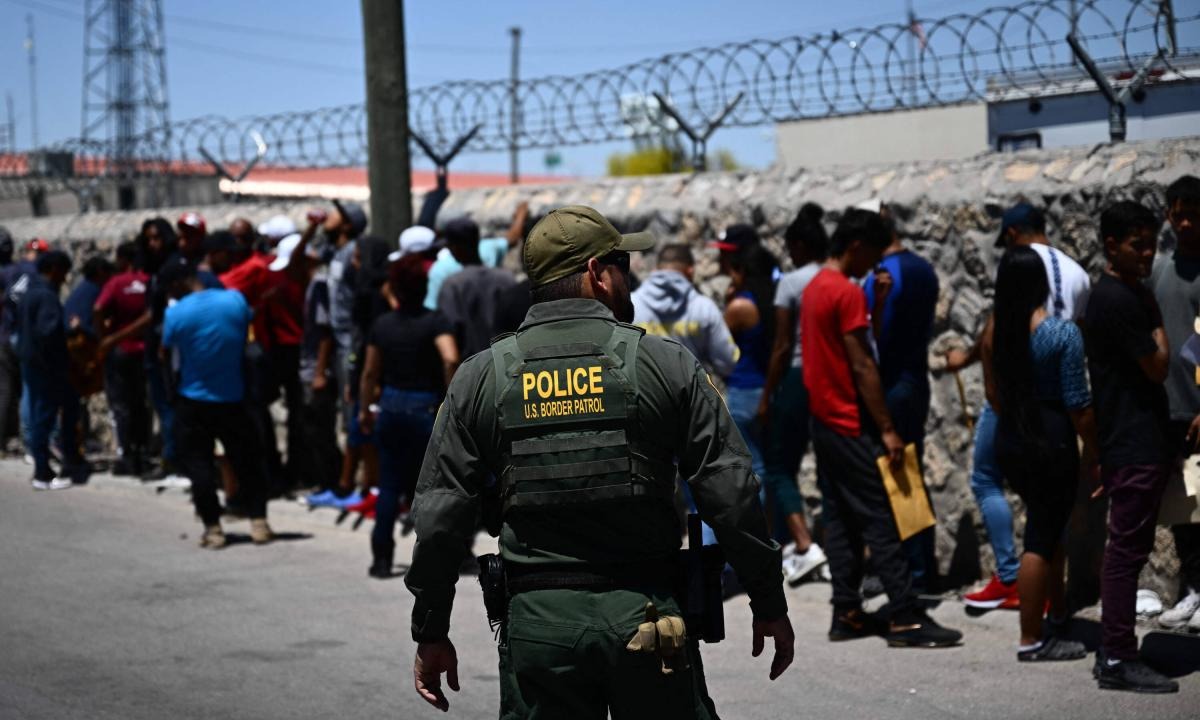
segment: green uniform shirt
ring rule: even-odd
[[[666,457],[674,457],[703,519],[713,528],[728,559],[748,593],[755,617],[772,620],[787,613],[782,581],[780,545],[769,538],[748,451],[721,398],[697,360],[681,345],[666,338],[647,336],[640,341],[637,358],[639,441],[657,444]],[[418,481],[414,512],[417,543],[405,583],[415,597],[411,631],[416,641],[433,641],[447,637],[455,584],[487,503],[499,503],[494,485],[502,470],[501,430],[497,421],[494,365],[490,349],[469,358],[457,372],[439,412]],[[500,547],[506,562],[570,564],[611,563],[669,557],[681,547],[681,533],[675,515],[666,508],[648,502],[635,509],[548,512],[543,522],[516,527],[506,522],[500,533]],[[611,312],[596,300],[574,299],[534,304],[518,334],[518,343],[531,337],[529,325],[537,323],[541,333],[561,334],[560,342],[607,338],[617,322]]]

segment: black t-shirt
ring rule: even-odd
[[[1168,455],[1167,446],[1169,416],[1165,386],[1148,379],[1137,360],[1156,351],[1157,347],[1151,333],[1161,324],[1159,309],[1152,293],[1143,286],[1133,288],[1105,273],[1093,289],[1087,305],[1085,335],[1091,381],[1093,386],[1102,465],[1106,467],[1166,463]]]
[[[524,321],[531,305],[531,281],[527,278],[501,292],[499,298],[499,306],[497,310],[497,333],[516,332]]]
[[[382,356],[382,386],[405,390],[414,390],[439,392],[444,389],[444,371],[442,361],[434,342],[436,336],[454,333],[454,327],[442,312],[421,307],[414,312],[394,311],[380,316],[372,327],[368,343],[377,347]]]

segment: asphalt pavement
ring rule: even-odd
[[[295,502],[271,503],[271,524],[283,538],[265,547],[251,545],[245,521],[225,526],[236,542],[218,553],[196,548],[200,528],[184,491],[147,488],[137,480],[96,475],[90,485],[54,492],[33,492],[28,483],[31,469],[17,461],[0,461],[0,718],[183,719],[421,718],[442,716],[417,698],[411,681],[410,597],[400,579],[369,580],[369,521],[357,530],[335,523],[333,510],[309,511]],[[769,657],[750,658],[750,614],[744,596],[726,602],[727,641],[703,648],[709,687],[723,718],[883,719],[996,718],[1150,718],[1168,720],[1200,717],[1200,637],[1152,631],[1145,639],[1147,651],[1177,669],[1182,692],[1167,696],[1142,696],[1098,690],[1090,675],[1091,661],[1030,665],[1015,661],[1016,613],[999,611],[972,618],[956,600],[943,601],[932,613],[940,622],[965,631],[965,645],[947,650],[888,649],[882,640],[828,643],[829,585],[809,584],[787,592],[797,638],[797,661],[777,682],[768,681]],[[461,578],[450,635],[458,647],[462,691],[451,695],[449,718],[496,718],[498,697],[495,650],[474,579]],[[411,556],[411,538],[397,548],[398,563]],[[1081,621],[1079,635],[1095,639],[1097,627]],[[484,537],[479,552],[495,546]]]

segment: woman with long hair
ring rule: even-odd
[[[775,257],[757,241],[744,246],[729,258],[728,268],[731,281],[727,294],[725,319],[740,353],[734,369],[726,379],[726,398],[730,413],[750,449],[754,471],[760,477],[764,476],[762,431],[756,416],[766,379],[775,320],[773,303],[775,291],[774,275],[778,267]]]
[[[1006,479],[1026,504],[1026,527],[1017,585],[1021,597],[1019,661],[1049,661],[1081,659],[1087,654],[1083,644],[1064,638],[1061,631],[1066,621],[1064,578],[1064,537],[1076,495],[1081,460],[1076,437],[1082,438],[1087,467],[1095,466],[1095,426],[1086,374],[1083,338],[1078,326],[1068,320],[1050,316],[1045,307],[1049,289],[1045,268],[1037,252],[1027,247],[1012,247],[1003,256],[998,267],[990,357],[985,357],[991,368],[988,395],[1000,419],[996,439],[997,459]],[[1048,602],[1048,622],[1042,620]]]
[[[178,250],[178,241],[176,233],[170,222],[163,217],[156,217],[144,220],[139,234],[136,239],[137,255],[135,265],[152,278],[160,268],[165,260]]]
[[[367,338],[366,357],[361,379],[359,424],[368,437],[376,430],[380,464],[375,524],[371,541],[373,561],[368,573],[374,578],[386,578],[392,575],[394,547],[394,526],[401,503],[411,504],[424,453],[432,432],[435,415],[460,359],[451,323],[440,311],[424,307],[427,284],[424,257],[410,254],[391,265],[388,276],[391,294],[398,304],[398,308],[377,317]]]
[[[774,328],[772,348],[762,395],[759,401],[757,416],[764,433],[764,483],[771,506],[770,514],[776,539],[783,543],[783,571],[788,584],[797,585],[827,561],[822,548],[812,540],[804,513],[804,504],[796,479],[809,441],[809,398],[803,380],[798,323],[802,294],[828,255],[828,234],[822,222],[824,211],[819,205],[806,202],[785,232],[785,241],[794,269],[780,277],[774,297]]]

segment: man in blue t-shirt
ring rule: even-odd
[[[240,291],[206,288],[194,265],[181,257],[167,261],[157,278],[159,286],[173,302],[165,310],[162,337],[162,352],[165,360],[172,353],[177,360],[178,376],[175,404],[176,449],[180,467],[191,481],[194,505],[205,527],[199,546],[214,549],[223,548],[227,542],[220,525],[221,508],[217,498],[212,459],[215,439],[220,441],[239,482],[239,498],[245,502],[251,522],[251,536],[256,545],[270,542],[273,535],[266,521],[267,480],[259,438],[244,402],[243,359],[252,312]]]
[[[897,431],[905,440],[916,444],[918,457],[922,457],[926,423],[931,399],[927,357],[939,288],[936,272],[930,263],[905,248],[896,231],[894,219],[886,205],[881,205],[879,211],[891,234],[891,241],[877,270],[869,275],[865,283],[885,400]],[[935,556],[934,528],[930,528],[904,541],[913,577],[913,584],[918,593],[936,591],[937,568]]]

